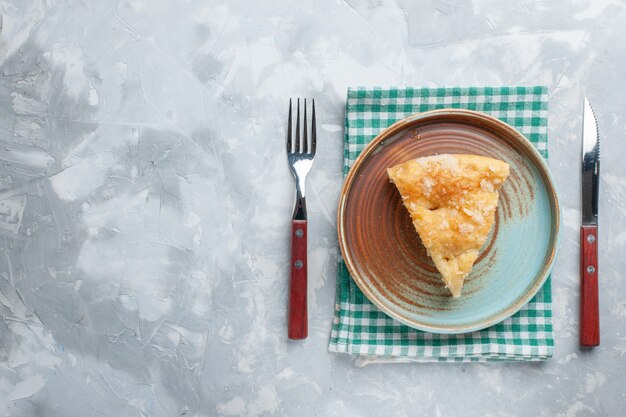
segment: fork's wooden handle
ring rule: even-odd
[[[599,332],[599,311],[598,288],[598,262],[597,249],[598,241],[597,226],[581,226],[581,282],[580,305],[580,345],[589,347],[599,345],[600,341]]]
[[[307,292],[307,220],[292,220],[291,276],[290,283],[288,336],[291,339],[305,339],[308,334]]]

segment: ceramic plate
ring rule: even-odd
[[[367,297],[388,315],[414,328],[437,333],[464,333],[488,327],[514,314],[534,296],[546,280],[555,257],[559,230],[559,208],[555,189],[547,166],[539,153],[527,139],[512,127],[483,113],[461,110],[438,110],[415,115],[394,124],[382,132],[368,145],[355,162],[343,186],[338,209],[338,235],[343,258],[354,280]],[[454,299],[445,287],[434,265],[428,256],[394,185],[388,179],[385,169],[413,158],[441,153],[474,154],[487,156],[503,160],[511,166],[510,176],[501,189],[495,224],[470,274],[466,279],[460,298]]]

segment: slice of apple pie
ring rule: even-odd
[[[399,191],[404,205],[411,215],[415,228],[447,287],[454,297],[459,297],[464,280],[469,273],[495,221],[495,214],[499,195],[498,191],[509,174],[509,165],[502,161],[491,158],[474,155],[459,155],[444,154],[414,159],[387,169],[388,175]]]

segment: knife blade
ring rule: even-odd
[[[600,342],[599,331],[598,269],[598,208],[600,157],[600,139],[597,121],[589,100],[585,97],[583,111],[582,166],[582,214],[581,237],[581,278],[580,301],[580,345],[587,347],[597,346]]]

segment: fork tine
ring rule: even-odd
[[[312,122],[311,135],[311,154],[315,155],[316,149],[316,123],[315,106],[315,102],[313,98],[312,100],[312,119],[311,124]]]
[[[287,153],[291,153],[292,151],[292,101],[290,98],[289,103],[288,123],[287,142]]]
[[[299,97],[297,100],[297,115],[296,122],[295,143],[295,147],[294,152],[299,154],[300,150],[300,112]]]
[[[304,100],[304,108],[303,129],[303,153],[307,154],[308,152],[308,142],[307,121],[307,112],[306,97]]]

